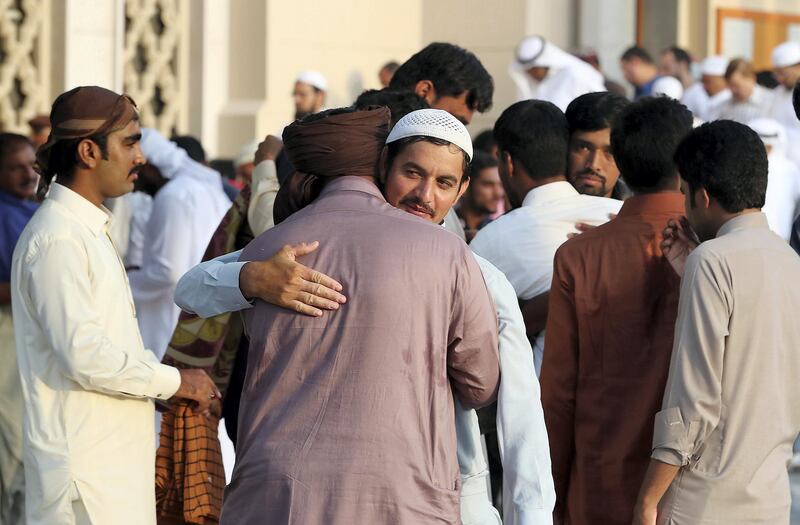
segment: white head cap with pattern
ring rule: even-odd
[[[405,138],[420,136],[437,138],[451,143],[457,146],[467,154],[468,160],[472,159],[473,153],[472,140],[465,126],[448,112],[436,109],[420,109],[407,114],[393,127],[386,141],[386,145]]]

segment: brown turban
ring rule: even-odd
[[[342,176],[375,176],[377,164],[389,130],[390,111],[383,106],[362,111],[346,110],[331,110],[291,124],[283,132],[284,147],[290,161],[296,170],[282,185],[276,197],[273,212],[275,225],[309,204],[320,194],[326,178]]]
[[[135,102],[128,96],[118,94],[105,88],[94,86],[85,86],[75,88],[58,96],[52,106],[50,117],[51,129],[47,142],[38,149],[37,160],[42,172],[46,174],[52,147],[59,141],[105,135],[125,127],[137,114]]]

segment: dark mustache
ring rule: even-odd
[[[142,166],[137,166],[133,168],[132,168],[129,173],[129,176],[136,174],[139,174],[142,168]]]
[[[422,208],[425,212],[432,216],[436,213],[435,212],[432,207],[431,207],[417,198],[406,198],[401,201],[400,204],[409,206]]]
[[[578,176],[587,175],[592,175],[601,179],[604,184],[606,181],[606,177],[596,172],[590,168],[587,168],[582,170],[578,173]]]

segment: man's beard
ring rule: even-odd
[[[312,114],[312,111],[296,110],[295,115],[295,120],[298,120],[303,118]]]
[[[606,177],[597,173],[590,169],[583,169],[571,181],[576,187],[580,193],[586,195],[604,197],[608,192]],[[590,175],[599,179],[600,185],[597,187],[583,184],[583,180],[582,177],[586,175]]]

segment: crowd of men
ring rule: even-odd
[[[800,428],[800,329],[790,318],[800,307],[798,242],[800,177],[791,154],[800,137],[800,45],[783,43],[772,54],[776,87],[763,87],[747,60],[707,57],[695,81],[690,54],[675,46],[663,51],[658,62],[638,46],[623,53],[620,66],[634,89],[633,102],[598,67],[535,35],[521,42],[510,69],[520,100],[503,110],[492,129],[472,138],[465,125],[492,106],[494,81],[474,53],[448,43],[432,43],[401,64],[389,62],[378,73],[383,89],[364,92],[350,107],[325,109],[327,82],[318,71],[298,74],[293,93],[296,119],[279,133],[242,146],[229,179],[208,164],[201,143],[189,136],[167,138],[142,125],[133,99],[94,85],[74,88],[55,99],[49,117],[31,123],[36,138],[0,133],[0,348],[6,365],[0,373],[0,524],[458,524],[786,524],[791,508],[788,468],[799,465],[792,450]],[[228,445],[236,448],[231,480],[225,471]]]

